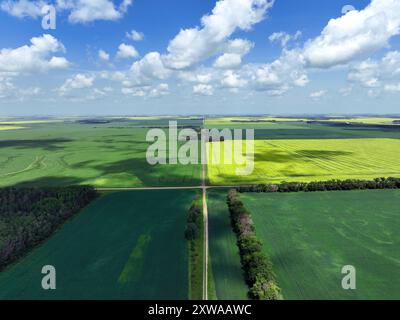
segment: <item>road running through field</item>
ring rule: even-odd
[[[208,239],[208,213],[207,200],[206,171],[206,165],[204,162],[202,165],[202,182],[203,204],[203,208],[204,230],[204,243],[203,250],[204,248],[203,263],[204,263],[203,270],[203,300],[208,300],[208,256],[209,252]]]
[[[100,192],[130,191],[158,190],[184,190],[195,189],[202,190],[203,213],[204,225],[204,243],[203,248],[204,252],[203,267],[203,300],[208,300],[208,258],[209,250],[208,227],[208,218],[207,195],[207,189],[212,188],[232,188],[229,186],[207,186],[206,180],[207,180],[206,164],[202,164],[202,180],[200,186],[193,186],[171,187],[149,187],[127,188],[97,188],[96,190]]]
[[[207,146],[206,142],[201,144],[202,152],[202,176],[201,181],[202,179],[201,187],[202,185],[203,203],[203,209],[204,231],[204,241],[203,248],[204,252],[203,257],[203,300],[208,300],[208,256],[209,252],[208,239],[208,218],[207,195]],[[203,122],[203,129],[205,125],[205,116]]]
[[[154,190],[182,190],[195,189],[202,190],[203,213],[204,227],[204,243],[203,248],[204,252],[203,257],[203,300],[208,300],[208,272],[209,250],[209,241],[208,218],[207,195],[207,189],[214,188],[222,188],[226,189],[230,188],[234,188],[237,186],[207,186],[207,161],[202,160],[202,166],[201,185],[197,186],[190,186],[158,187],[150,187],[116,188],[97,188],[98,191],[103,192],[127,191]],[[206,160],[207,158],[207,149],[204,144],[203,150]]]
[[[212,188],[232,188],[229,186],[215,186],[217,187],[207,186],[206,182],[207,178],[207,173],[206,164],[202,164],[202,171],[201,186],[193,186],[171,187],[148,187],[126,188],[97,188],[96,190],[100,192],[130,191],[158,190],[190,190],[197,189],[202,190],[203,213],[204,225],[204,244],[203,248],[204,252],[203,267],[203,300],[208,300],[208,257],[209,251],[208,228],[208,218],[207,195],[207,189]]]
[[[178,187],[180,186],[177,186],[173,187],[130,187],[102,188],[97,188],[95,189],[100,192],[104,192],[111,191],[109,192],[122,191],[134,191],[155,190],[186,190],[203,189],[203,186],[184,186]]]
[[[178,187],[180,186],[170,187],[123,187],[117,188],[119,187],[111,188],[96,188],[97,191],[102,192],[107,192],[128,191],[135,191],[156,190],[201,190],[206,189],[204,190],[213,189],[230,189],[239,187],[237,186],[206,186],[201,185],[199,186],[186,186]]]

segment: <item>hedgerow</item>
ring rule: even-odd
[[[377,178],[371,181],[365,180],[336,180],[313,182],[306,183],[300,182],[296,182],[277,184],[269,184],[247,185],[234,188],[239,192],[256,192],[261,193],[284,192],[306,192],[329,191],[354,190],[379,189],[400,189],[400,178],[395,178],[391,177],[389,178]]]
[[[238,192],[233,189],[228,193],[227,202],[229,209],[233,228],[237,236],[237,242],[240,254],[242,266],[245,274],[246,282],[249,288],[249,298],[257,300],[279,300],[283,299],[281,292],[274,275],[271,261],[262,251],[262,243],[257,237],[251,215],[240,200]]]

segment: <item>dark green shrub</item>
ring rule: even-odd
[[[185,230],[185,236],[186,240],[190,241],[193,240],[197,239],[199,235],[199,230],[196,224],[192,223],[188,223]]]

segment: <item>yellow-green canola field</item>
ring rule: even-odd
[[[215,185],[227,185],[253,183],[274,183],[298,181],[305,182],[339,179],[372,179],[378,177],[400,177],[400,140],[396,139],[339,139],[309,140],[256,140],[254,148],[254,161],[250,155],[240,160],[247,160],[247,165],[254,164],[254,171],[249,175],[243,176],[237,175],[236,169],[245,167],[245,165],[231,164],[224,164],[224,145],[229,145],[230,142],[214,142],[209,145],[208,152],[208,174],[210,182]],[[218,163],[218,151],[222,160]]]

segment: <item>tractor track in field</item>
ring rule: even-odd
[[[29,164],[26,168],[19,171],[12,172],[3,174],[0,175],[0,177],[5,177],[15,175],[29,171],[34,169],[38,166],[44,166],[45,169],[47,166],[47,164],[43,161],[45,160],[45,156],[37,156],[33,162]]]

